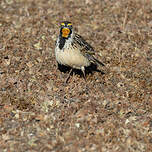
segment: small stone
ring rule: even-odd
[[[78,128],[80,128],[80,123],[75,123],[75,126]]]
[[[40,42],[37,43],[36,44],[35,42],[34,47],[38,50],[42,49],[41,44]]]

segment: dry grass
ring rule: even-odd
[[[0,151],[28,151],[37,152],[35,151],[74,152],[78,151],[91,152],[99,151],[106,152],[148,152],[152,151],[152,14],[152,0],[115,0],[111,1],[103,0],[98,0],[94,1],[88,0],[69,1],[63,0],[1,0],[0,3],[0,136]],[[106,74],[102,74],[94,71],[87,74],[87,84],[79,74],[74,73],[66,86],[64,83],[67,73],[60,72],[57,68],[54,53],[54,43],[58,34],[58,24],[64,20],[68,20],[72,22],[76,29],[95,49],[97,54],[97,58],[104,62],[106,68],[102,69]]]

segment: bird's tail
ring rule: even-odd
[[[92,56],[92,61],[98,65],[106,66],[104,64]]]

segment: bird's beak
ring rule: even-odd
[[[71,30],[67,28],[63,28],[62,31],[62,37],[67,38],[69,35],[70,31]]]

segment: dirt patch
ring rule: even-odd
[[[152,2],[147,0],[115,0],[111,1],[103,0],[98,0],[94,1],[88,0],[69,1],[63,0],[1,0],[0,3],[0,136],[0,151],[63,151],[68,151],[72,152],[79,151],[88,151],[117,152],[130,151],[141,152],[152,151],[152,14]],[[85,82],[79,71],[74,72],[70,78],[68,84],[63,83],[69,72],[63,72],[57,69],[54,53],[54,44],[59,32],[59,23],[64,20],[68,20],[72,22],[75,27],[77,32],[81,35],[93,46],[96,51],[96,57],[106,65],[105,68],[99,68],[103,73],[93,71],[87,73],[87,81]]]

